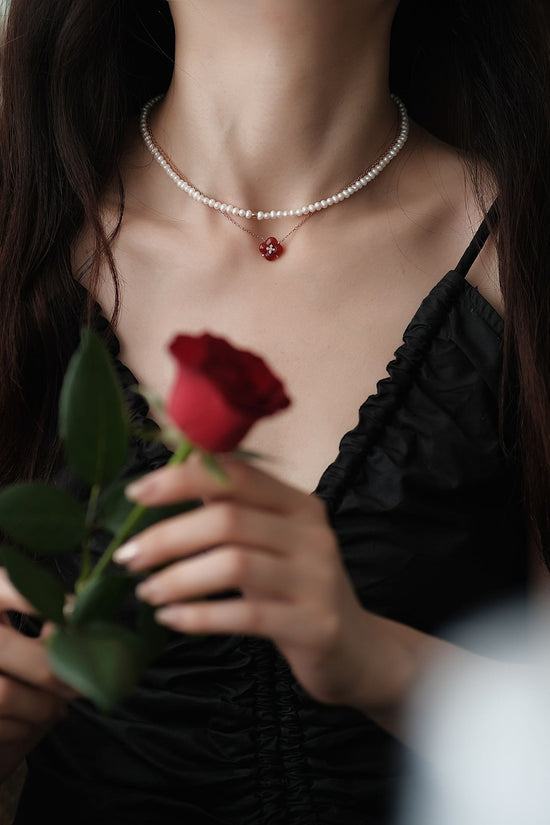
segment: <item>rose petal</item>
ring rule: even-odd
[[[205,333],[199,336],[177,335],[170,344],[170,351],[177,360],[179,369],[167,403],[167,410],[174,423],[196,444],[211,451],[226,451],[234,449],[255,422],[260,418],[285,408],[290,402],[279,379],[269,369],[262,358],[249,351],[238,349],[224,339]]]

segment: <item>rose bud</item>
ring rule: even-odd
[[[179,366],[165,409],[175,425],[196,445],[211,452],[227,452],[235,449],[255,422],[261,418],[286,408],[290,403],[282,384],[260,357],[248,351],[237,349],[224,339],[206,333],[199,336],[177,335],[168,346]]]

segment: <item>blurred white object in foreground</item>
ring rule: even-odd
[[[526,631],[516,611],[512,610],[480,619],[459,629],[453,637],[456,644],[483,652],[489,659],[474,656],[440,666],[426,676],[409,708],[409,740],[421,758],[413,761],[413,780],[402,796],[398,825],[550,825],[550,614],[537,621],[539,641],[535,642],[534,633]]]

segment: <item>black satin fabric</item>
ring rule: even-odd
[[[393,804],[403,770],[403,747],[362,714],[348,708],[323,706],[305,695],[272,645],[252,638],[212,637],[192,644],[174,633],[168,649],[148,671],[135,694],[111,717],[99,715],[87,701],[73,701],[68,718],[54,729],[29,757],[29,773],[15,825],[34,825],[47,815],[59,825],[98,823],[107,825],[387,825],[392,819]],[[337,458],[325,471],[315,491],[325,502],[347,566],[362,603],[371,610],[423,630],[445,636],[447,624],[467,611],[525,591],[527,554],[517,468],[505,457],[498,441],[498,386],[501,368],[503,321],[458,269],[448,272],[426,297],[406,329],[404,339],[377,390],[360,408],[358,425],[343,437]],[[134,442],[124,475],[161,467],[171,454],[163,447],[143,440]],[[117,368],[137,422],[152,427],[145,401],[130,390],[135,378],[118,359]],[[98,310],[97,327],[105,333],[108,324]],[[110,349],[116,358],[119,343],[113,339]]]

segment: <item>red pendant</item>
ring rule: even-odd
[[[259,245],[259,249],[260,253],[266,260],[271,261],[275,260],[284,252],[284,248],[275,237],[269,237]]]

